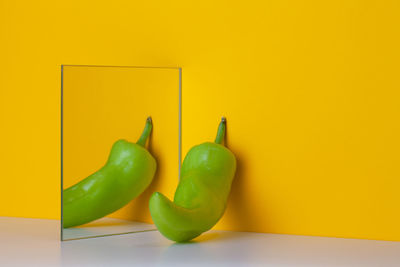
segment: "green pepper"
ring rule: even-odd
[[[152,155],[146,150],[145,145],[146,141],[152,130],[152,122],[151,117],[148,117],[143,132],[136,144],[123,140],[116,141],[113,145],[107,162],[101,169],[74,185],[68,188],[63,191],[63,227],[66,228],[81,225],[103,217],[123,207],[145,190],[151,182],[154,176],[156,169],[156,162]]]
[[[160,232],[167,238],[173,241],[180,242],[188,241],[198,236],[204,232],[212,228],[218,221],[224,213],[236,168],[236,159],[232,152],[221,144],[224,138],[225,132],[225,118],[222,118],[215,141],[215,143],[207,142],[193,147],[186,156],[183,162],[181,170],[181,178],[174,196],[173,202],[159,192],[152,193],[149,204],[150,211],[153,221]]]

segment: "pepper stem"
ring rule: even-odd
[[[152,128],[152,118],[149,116],[146,121],[146,123],[143,131],[142,134],[136,143],[137,144],[142,146],[145,147],[146,141],[151,132]]]
[[[215,139],[215,143],[219,144],[223,144],[222,143],[224,139],[226,126],[226,118],[224,117],[222,117],[218,128],[217,135]]]

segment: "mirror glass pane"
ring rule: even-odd
[[[168,193],[172,192],[178,182],[180,157],[180,98],[181,72],[180,68],[95,66],[63,65],[62,70],[62,87],[61,154],[62,159],[61,178],[62,190],[61,240],[67,240],[109,235],[155,230],[148,208],[148,201],[152,192],[157,191]],[[150,115],[152,123],[152,131],[147,139],[144,147],[137,144]],[[146,153],[150,153],[155,160],[154,165]]]

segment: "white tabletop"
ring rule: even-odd
[[[377,266],[381,267],[400,266],[400,242],[377,241],[285,235],[220,231],[211,231],[204,234],[194,242],[182,244],[176,244],[166,239],[156,231],[60,242],[59,221],[51,220],[0,217],[0,266],[7,266],[150,266],[154,265],[167,266],[189,266],[193,265],[224,266],[350,266]]]
[[[129,233],[142,232],[146,231],[157,230],[154,224],[132,221],[110,218],[105,217],[83,225],[77,227],[69,228],[63,230],[63,240],[69,240],[85,238],[102,236],[111,235],[122,233]]]

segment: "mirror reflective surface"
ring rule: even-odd
[[[61,183],[62,187],[61,206],[61,240],[68,240],[110,235],[156,230],[152,222],[148,207],[149,196],[156,190],[172,196],[179,178],[180,151],[181,68],[143,67],[92,66],[64,65],[62,68],[61,143]]]

